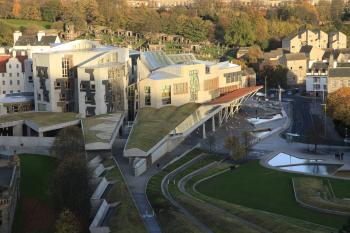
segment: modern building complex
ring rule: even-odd
[[[262,87],[256,87],[256,75],[252,69],[242,70],[241,66],[227,62],[210,62],[198,60],[191,54],[178,54],[168,55],[160,51],[142,53],[137,63],[137,74],[136,106],[140,107],[136,120],[124,151],[124,156],[129,159],[136,175],[142,174],[150,165],[154,163],[166,153],[174,148],[197,128],[202,127],[202,136],[206,138],[206,122],[210,120],[212,130],[215,130],[216,125],[220,125],[237,111],[244,100],[258,91]],[[149,116],[160,123],[153,129],[145,129],[146,122]],[[174,113],[165,119],[165,129],[156,129],[161,126],[161,118],[170,112]],[[159,131],[156,135],[149,134],[147,139],[139,136],[148,130]],[[160,115],[147,116],[153,112]],[[175,118],[171,119],[173,114]]]
[[[81,40],[59,45],[40,53],[34,53],[33,58],[34,81],[35,111],[63,112],[78,112],[82,117],[91,116],[127,110],[127,92],[129,67],[131,67],[128,49],[115,48],[102,46],[95,42]]]

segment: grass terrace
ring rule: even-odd
[[[147,233],[143,223],[138,211],[133,201],[119,169],[116,165],[112,158],[108,158],[102,163],[107,167],[112,165],[116,166],[107,172],[105,176],[108,181],[117,181],[113,186],[108,192],[106,199],[109,203],[119,202],[120,203],[117,207],[116,213],[110,218],[108,225],[110,227],[111,233]]]
[[[39,232],[42,233],[50,233],[54,231],[53,226],[54,226],[55,218],[53,207],[53,194],[51,190],[53,183],[54,172],[56,165],[56,159],[45,156],[24,154],[20,156],[21,181],[20,179],[20,198],[17,207],[12,232],[17,233],[35,233]]]
[[[178,107],[174,106],[168,106],[158,109],[147,107],[140,109],[137,117],[137,121],[134,126],[129,138],[128,143],[126,147],[127,149],[136,148],[140,149],[146,152],[150,149],[166,136],[177,126],[196,110],[200,105],[195,103],[189,103]]]
[[[311,177],[309,176],[283,172],[266,168],[261,166],[258,161],[251,161],[232,171],[228,171],[203,182],[198,185],[197,190],[205,195],[226,203],[230,203],[235,206],[239,205],[253,209],[266,211],[289,217],[306,221],[313,223],[339,229],[346,221],[346,217],[322,213],[300,206],[295,200],[293,192],[292,182],[292,178],[297,177]],[[333,179],[329,179],[334,191],[335,195],[340,198],[350,198],[350,181]]]
[[[83,121],[84,134],[85,138],[85,143],[87,144],[97,142],[108,143],[112,140],[111,139],[113,132],[117,126],[117,125],[120,121],[122,116],[122,113],[117,113],[113,114],[108,114],[100,115],[92,117],[85,118]]]
[[[0,19],[0,21],[1,21],[10,26],[16,28],[14,29],[19,30],[23,27],[37,26],[42,29],[50,29],[52,24],[51,22],[43,21],[28,20],[18,19]]]
[[[76,120],[80,120],[76,113],[66,113],[44,112],[24,112],[22,113],[17,113],[0,116],[0,123],[4,123],[17,121],[24,120],[32,121],[33,123],[37,124],[39,128],[44,127],[46,127],[58,124],[72,121]]]
[[[326,210],[339,211],[344,213],[348,213],[350,216],[350,201],[334,197],[332,193],[332,187],[327,180],[318,178],[304,177],[300,177],[296,178],[293,178],[294,187],[294,191],[298,199],[302,202],[309,205],[317,208]]]

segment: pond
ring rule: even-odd
[[[299,158],[288,154],[282,153],[280,153],[268,161],[269,166],[277,167],[280,169],[285,171],[300,172],[308,174],[319,175],[332,175],[337,169],[341,167],[341,165],[327,164],[320,164],[318,163],[324,161],[320,159],[305,159]]]
[[[283,153],[280,153],[278,154],[270,160],[269,160],[268,164],[271,166],[285,166],[298,164],[311,163],[315,163],[323,161],[324,160],[311,159],[313,160],[303,159],[287,154]]]

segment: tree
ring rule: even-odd
[[[55,233],[79,233],[80,231],[80,225],[78,220],[73,213],[69,210],[68,209],[64,209],[59,216],[59,217],[56,222],[55,226],[56,230]]]
[[[245,154],[244,148],[241,144],[239,138],[235,136],[230,136],[225,139],[225,148],[229,150],[231,155],[231,158],[234,160],[239,160],[243,158]]]
[[[259,59],[263,57],[263,53],[260,48],[259,46],[256,45],[252,46],[248,49],[248,54],[247,52],[249,63],[257,63]]]
[[[260,78],[265,79],[266,76],[267,81],[267,85],[268,87],[277,88],[280,86],[280,87],[285,88],[287,87],[287,80],[288,68],[284,67],[280,65],[276,66],[277,67],[270,65],[265,65],[260,72]]]
[[[232,18],[232,19],[229,26],[225,32],[225,36],[224,37],[226,44],[230,45],[231,46],[248,46],[252,44],[255,40],[255,35],[252,26],[251,22],[245,17],[240,16],[242,17],[236,17]]]
[[[342,0],[332,0],[331,3],[331,11],[330,9],[331,14],[331,18],[334,22],[341,21],[341,17],[344,10],[344,1]]]
[[[251,150],[253,143],[254,137],[251,132],[247,131],[244,131],[242,134],[243,144],[242,142],[245,154],[246,159],[247,158],[249,153]]]
[[[66,208],[70,209],[73,213],[85,220],[89,220],[90,206],[90,200],[91,192],[89,180],[90,179],[90,175],[85,158],[80,156],[75,156],[71,157],[64,157],[64,159],[59,162],[55,175],[54,179],[55,195],[55,201],[57,208]]]
[[[70,126],[72,127],[63,128],[58,134],[55,139],[54,144],[51,151],[52,154],[59,159],[62,160],[66,157],[79,156],[83,156],[84,150],[85,145],[84,144],[83,135],[81,129],[75,126]]]
[[[336,91],[329,94],[328,93],[327,104],[327,111],[328,115],[334,119],[342,122],[347,125],[350,125],[350,87],[343,87],[345,88],[341,88]]]
[[[41,8],[41,12],[43,20],[54,22],[60,19],[60,18],[62,14],[62,6],[60,1],[52,0],[49,0],[45,1]]]
[[[317,146],[321,143],[322,139],[322,135],[324,131],[324,126],[321,121],[320,119],[316,118],[313,121],[313,125],[308,128],[305,135],[307,144],[311,144],[314,145],[314,151],[316,154],[317,150]]]
[[[15,18],[18,18],[20,15],[21,10],[21,6],[19,0],[14,0],[12,9],[12,13]]]
[[[343,225],[342,229],[339,230],[339,233],[350,233],[350,218],[349,216],[347,223]]]

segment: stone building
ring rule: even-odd
[[[307,64],[307,58],[305,54],[303,53],[292,53],[288,54],[284,54],[280,59],[280,63],[289,69],[287,76],[287,81],[288,85],[295,85],[302,84],[304,83],[306,78]]]

